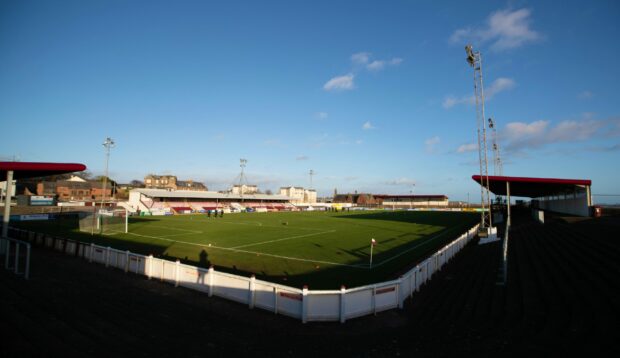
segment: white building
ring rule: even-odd
[[[317,195],[315,189],[305,189],[302,187],[289,186],[291,187],[281,187],[278,195],[282,195],[290,197],[292,203],[297,204],[304,203],[313,204],[317,202]]]
[[[258,193],[258,189],[256,185],[249,185],[244,184],[240,185],[235,185],[231,188],[230,193],[234,195],[250,195]]]

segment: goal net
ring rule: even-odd
[[[121,209],[107,210],[103,209],[93,213],[85,213],[79,217],[79,228],[81,232],[87,232],[93,234],[103,234],[128,233],[128,219],[126,209]]]

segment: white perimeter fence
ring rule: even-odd
[[[9,235],[21,239],[94,262],[138,274],[202,292],[245,304],[252,308],[256,307],[305,321],[344,321],[354,318],[396,308],[402,308],[404,301],[420,288],[475,236],[479,225],[477,225],[395,280],[348,289],[343,287],[339,290],[311,290],[307,288],[299,289],[256,279],[216,271],[212,268],[206,269],[166,260],[115,249],[13,228],[9,229]]]

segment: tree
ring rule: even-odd
[[[273,195],[273,194],[272,190],[268,189],[265,191],[266,196],[267,195]]]
[[[131,181],[130,184],[131,187],[144,187],[144,183],[142,181],[138,180],[135,180],[135,179]]]

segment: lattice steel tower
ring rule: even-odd
[[[310,183],[310,188],[308,189],[312,189],[313,187],[313,177],[315,174],[314,170],[310,169],[309,173]]]
[[[488,150],[486,136],[486,119],[484,111],[484,93],[483,82],[482,59],[480,51],[474,52],[471,45],[467,45],[465,48],[467,55],[467,61],[474,70],[474,90],[476,109],[477,126],[478,148],[481,183],[481,204],[482,208],[481,217],[481,228],[485,228],[492,227],[491,203],[490,196],[488,172],[488,161],[487,154]]]
[[[494,120],[491,118],[488,119],[489,128],[492,129],[492,145],[493,155],[494,171],[494,175],[503,176],[503,165],[501,160],[500,149],[497,139],[496,125]]]

